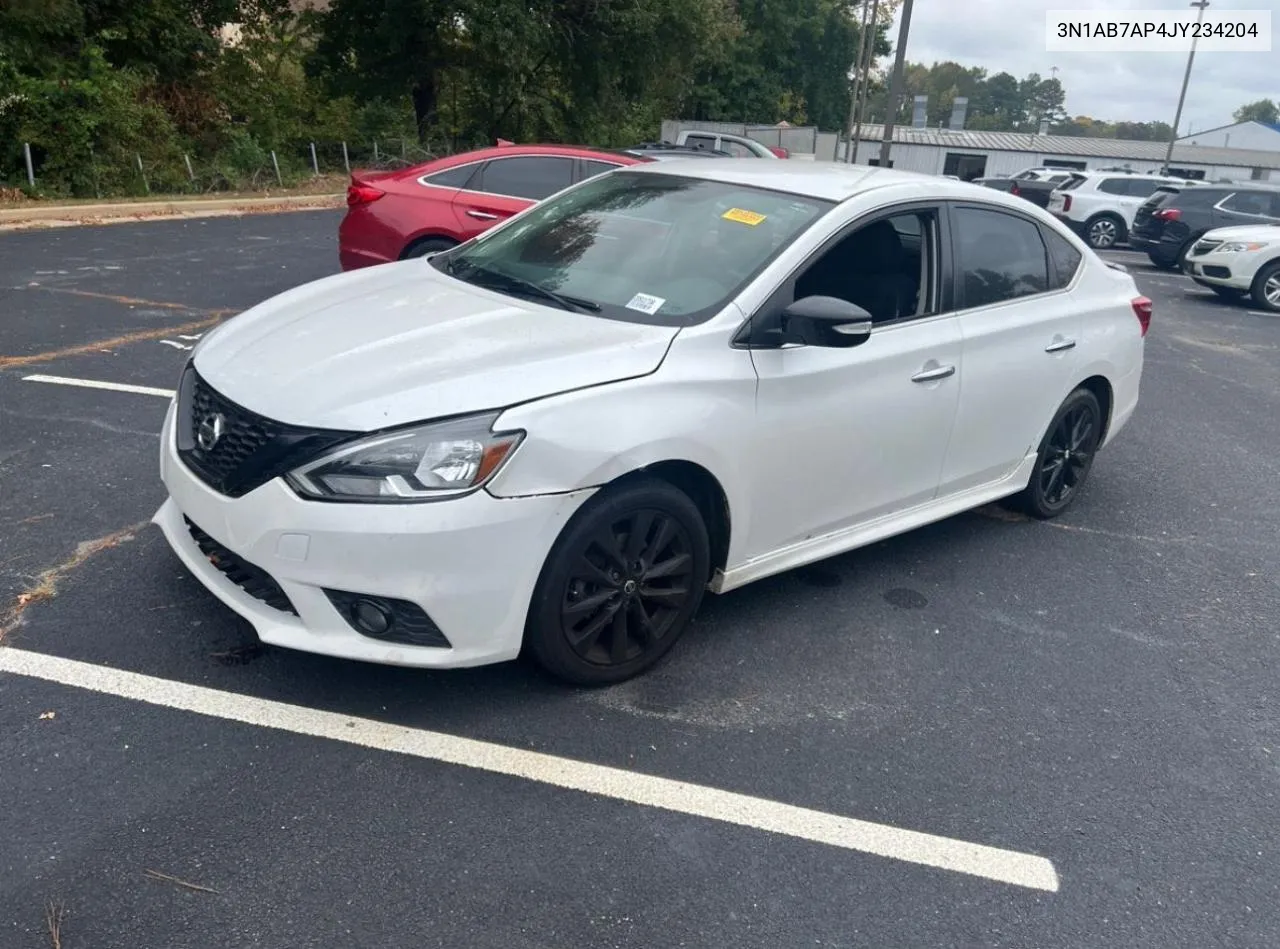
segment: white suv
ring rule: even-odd
[[[1196,242],[1188,253],[1184,270],[1197,282],[1212,289],[1225,299],[1235,299],[1249,295],[1254,305],[1266,311],[1280,314],[1280,225],[1254,225],[1214,229],[1208,232]]]
[[[1047,209],[1083,237],[1096,250],[1111,248],[1127,240],[1138,208],[1162,185],[1175,184],[1182,186],[1190,183],[1179,179],[1125,172],[1093,173],[1073,172],[1069,181],[1060,185],[1050,196]]]

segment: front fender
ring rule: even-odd
[[[687,461],[703,467],[718,480],[725,493],[733,525],[729,562],[749,529],[751,511],[748,454],[755,450],[755,373],[748,354],[722,344],[707,348],[682,333],[658,371],[646,377],[577,390],[508,409],[495,423],[497,429],[524,429],[528,436],[487,489],[499,498],[562,493],[604,485],[634,471],[665,461]]]

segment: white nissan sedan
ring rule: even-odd
[[[474,666],[531,654],[550,672],[574,683],[614,683],[652,666],[690,625],[705,591],[719,593],[1004,498],[1040,519],[1061,514],[1079,495],[1098,452],[1135,412],[1151,305],[1127,274],[1111,268],[1044,210],[1001,192],[930,176],[839,164],[702,159],[615,170],[566,190],[467,243],[433,256],[342,274],[292,289],[228,321],[196,346],[164,425],[160,471],[169,496],[155,519],[188,569],[271,644],[360,660],[423,667]]]

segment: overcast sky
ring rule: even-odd
[[[1067,113],[1114,121],[1173,121],[1187,53],[1141,53],[1117,54],[1046,52],[1045,47],[1045,15],[1047,10],[1191,10],[1180,0],[936,0],[915,0],[907,48],[907,61],[930,63],[947,60],[987,69],[989,75],[1005,70],[1021,79],[1033,71],[1049,78],[1053,65],[1064,88]],[[1231,113],[1244,103],[1280,94],[1280,47],[1273,38],[1272,52],[1245,53],[1197,52],[1182,118],[1182,134],[1231,123]],[[1213,12],[1235,9],[1276,9],[1276,4],[1267,0],[1217,0],[1208,9]],[[889,35],[895,45],[899,23],[895,23]]]

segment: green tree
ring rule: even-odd
[[[1268,99],[1262,99],[1242,106],[1234,112],[1233,117],[1236,122],[1256,121],[1268,124],[1275,124],[1280,123],[1280,109],[1275,101]]]

